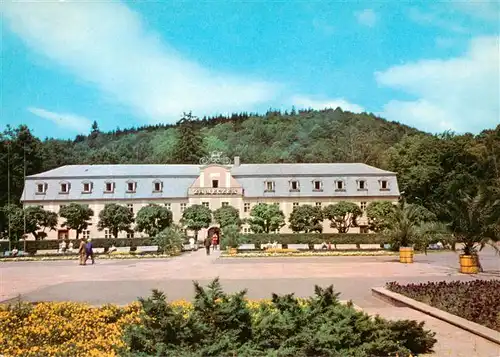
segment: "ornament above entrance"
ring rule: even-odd
[[[231,164],[231,161],[229,157],[225,156],[223,152],[221,151],[212,151],[209,155],[201,158],[200,160],[200,164],[203,165],[208,165],[215,164],[222,165],[226,166]]]

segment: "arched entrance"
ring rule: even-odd
[[[220,228],[218,227],[211,227],[208,229],[207,236],[211,238],[212,238],[215,233],[220,240]]]

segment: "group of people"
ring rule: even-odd
[[[212,237],[207,236],[204,241],[204,245],[206,250],[206,254],[209,255],[210,255],[210,248],[212,247],[213,250],[219,249],[220,251],[220,246],[219,237],[215,232]]]
[[[91,259],[91,263],[94,264],[93,246],[91,240],[91,238],[85,239],[87,238],[82,238],[81,237],[78,254],[79,252],[79,264],[82,265],[86,265],[86,263],[89,258]]]

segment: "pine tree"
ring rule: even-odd
[[[178,136],[177,141],[174,147],[172,162],[179,164],[198,164],[201,157],[205,156],[205,151],[203,145],[203,139],[200,133],[200,131],[197,125],[197,117],[193,116],[191,112],[184,114],[183,118],[177,122],[178,127],[177,132]]]

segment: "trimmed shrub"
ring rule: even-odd
[[[342,234],[334,233],[330,234],[324,233],[293,233],[291,234],[248,234],[242,235],[242,244],[264,244],[276,241],[281,244],[320,244],[324,242],[334,244],[378,244],[383,243],[387,240],[382,234],[362,234],[350,233]]]

